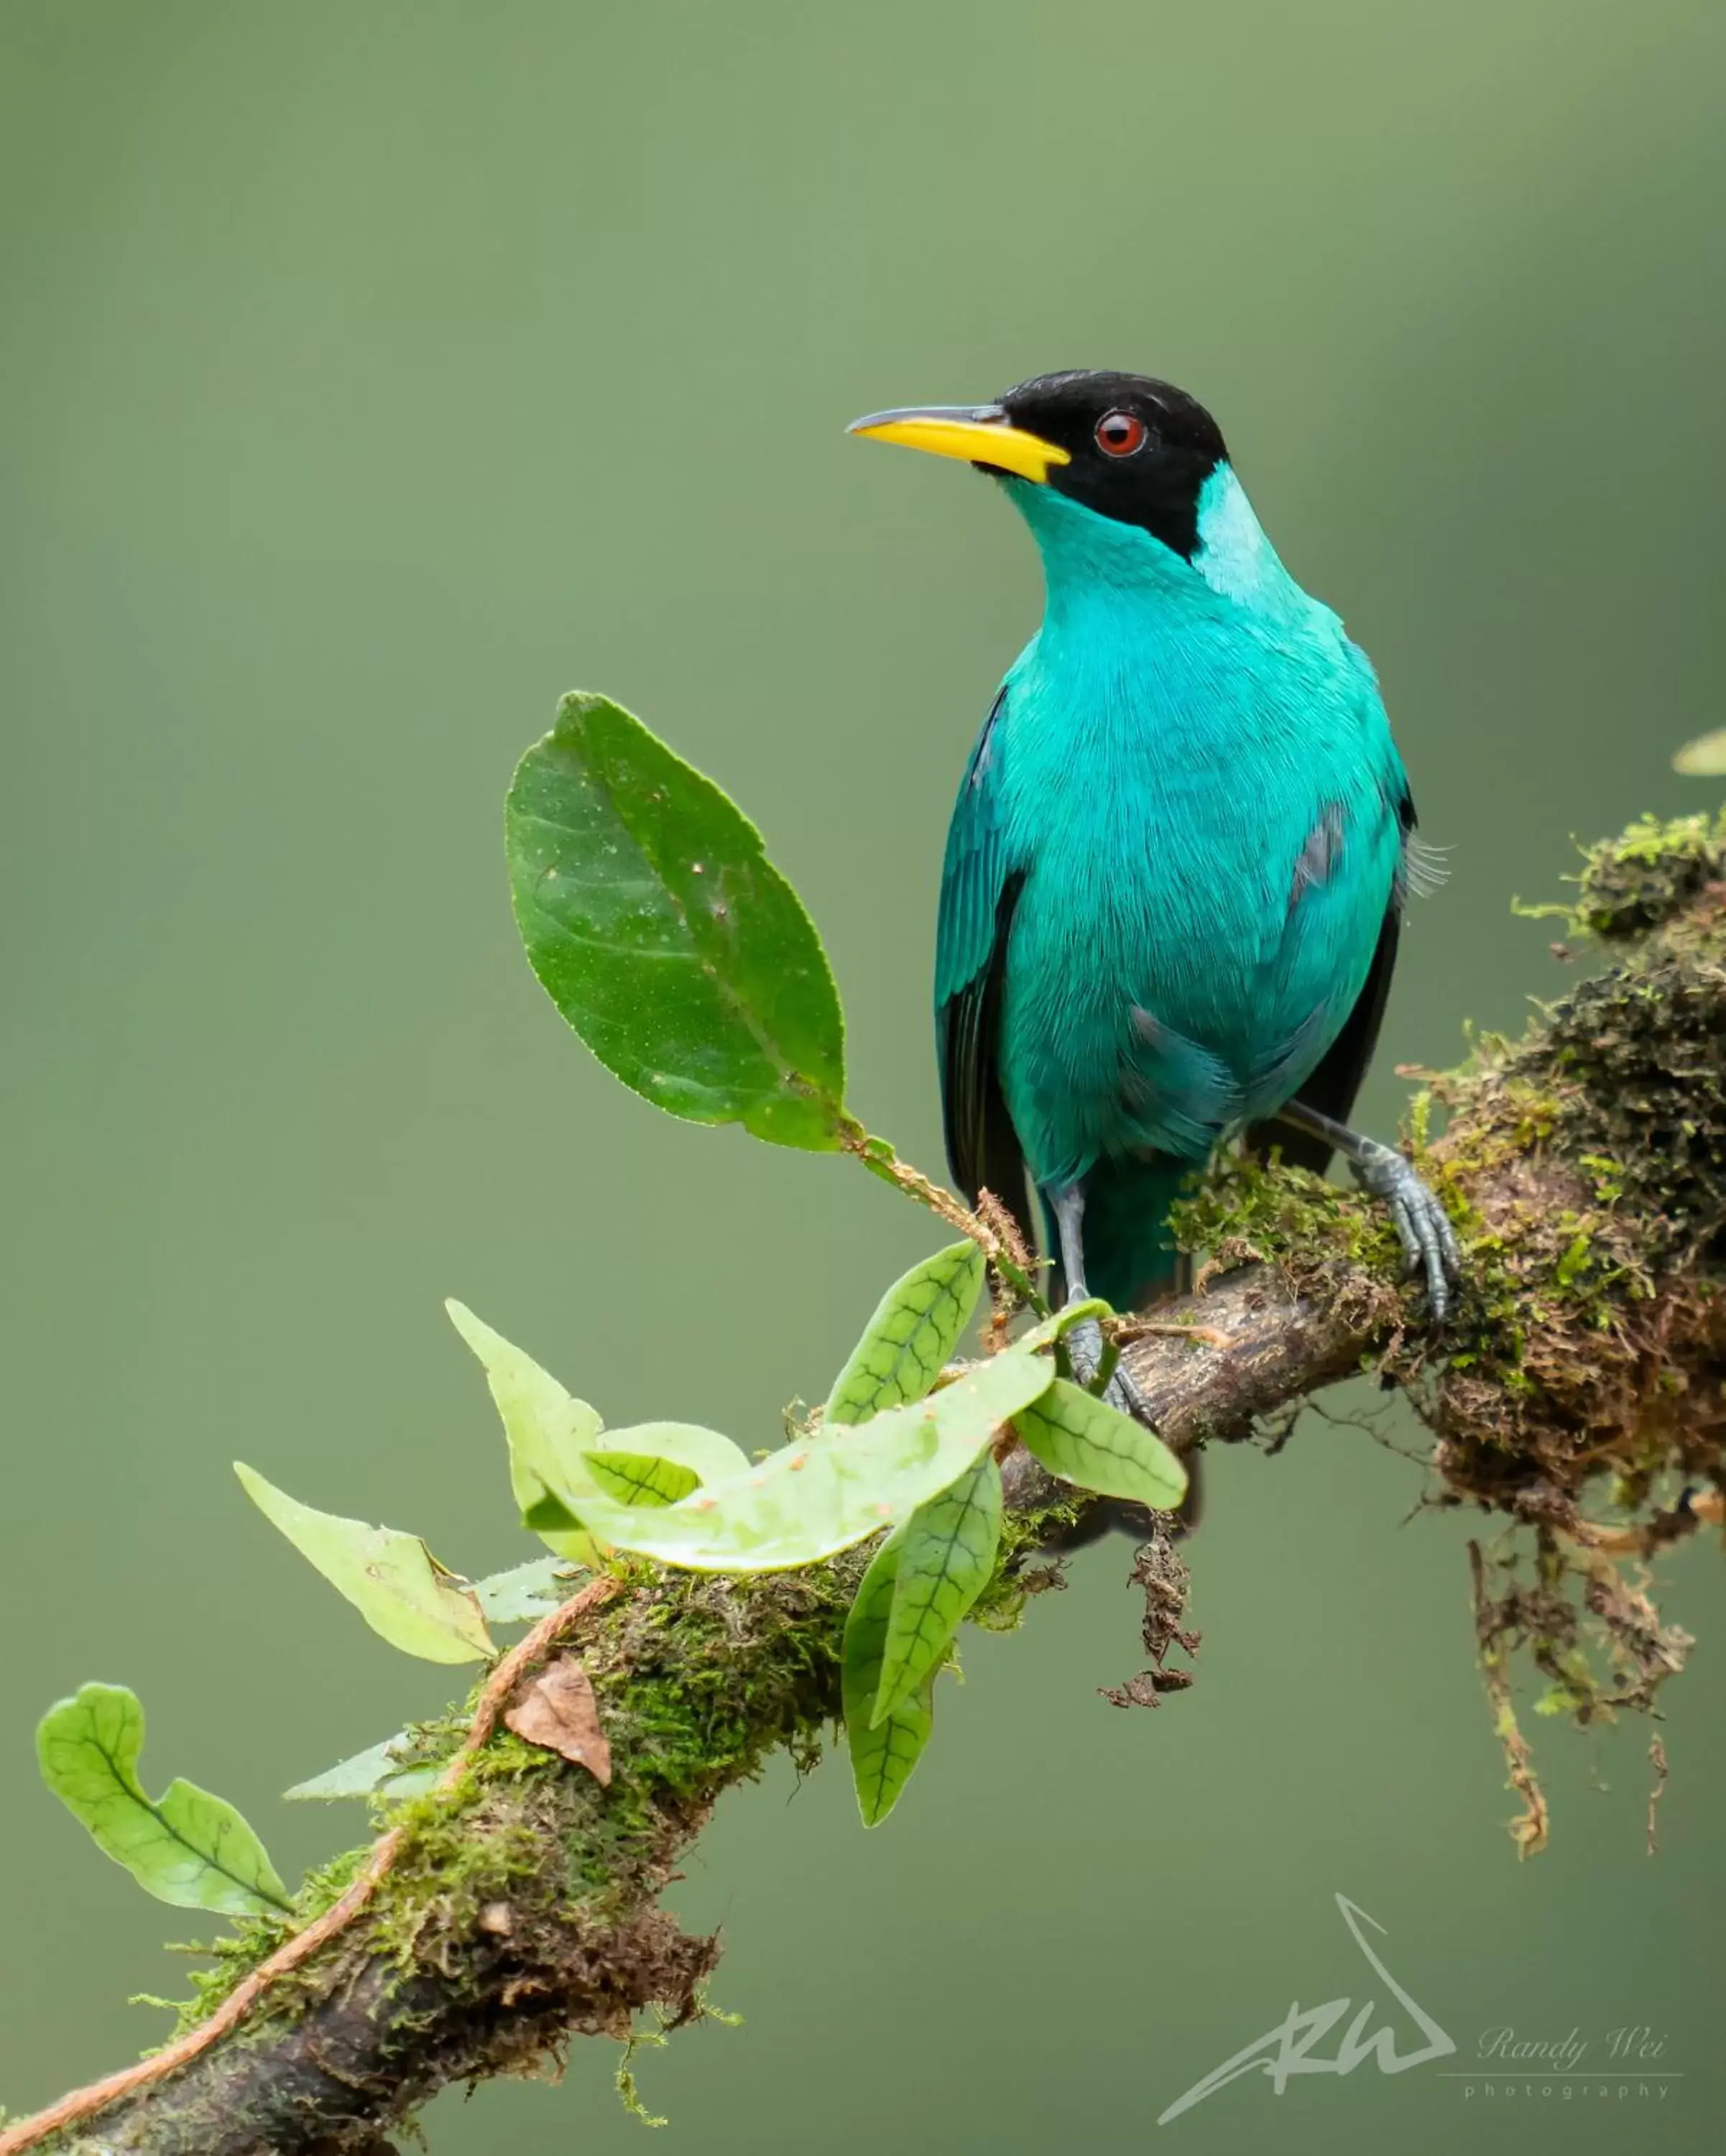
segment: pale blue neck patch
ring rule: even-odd
[[[1047,586],[1046,626],[1057,629],[1100,609],[1114,616],[1136,613],[1143,602],[1199,601],[1225,600],[1276,624],[1341,629],[1336,616],[1301,589],[1284,568],[1230,465],[1224,464],[1205,481],[1197,507],[1198,545],[1190,562],[1140,526],[1109,518],[1043,485],[1009,478],[1001,483],[1030,527],[1042,557]]]
[[[1214,592],[1253,612],[1280,622],[1312,622],[1315,616],[1337,619],[1290,578],[1259,522],[1245,491],[1230,465],[1223,463],[1210,475],[1200,494],[1197,519],[1199,541],[1192,565]]]

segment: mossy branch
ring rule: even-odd
[[[1206,1259],[1197,1291],[1123,1348],[1165,1439],[1180,1447],[1247,1438],[1324,1386],[1369,1368],[1407,1391],[1430,1428],[1438,1501],[1483,1508],[1529,1544],[1472,1553],[1478,1626],[1494,1715],[1525,1810],[1517,1831],[1525,1850],[1544,1839],[1546,1812],[1511,1702],[1508,1657],[1525,1649],[1552,1687],[1543,1703],[1585,1720],[1652,1703],[1690,1643],[1661,1620],[1641,1580],[1620,1571],[1722,1513],[1726,1427],[1726,824],[1641,827],[1588,857],[1574,920],[1599,938],[1611,963],[1539,1014],[1521,1042],[1482,1041],[1462,1070],[1432,1081],[1416,1113],[1416,1150],[1459,1224],[1468,1261],[1458,1311],[1442,1339],[1426,1330],[1387,1226],[1366,1199],[1273,1167],[1230,1166],[1190,1203],[1183,1233]],[[781,1748],[811,1766],[837,1712],[843,1621],[867,1550],[794,1573],[731,1581],[633,1566],[561,1611],[501,1666],[477,1702],[468,1737],[436,1790],[395,1810],[382,1841],[309,1883],[290,1917],[248,1920],[223,1948],[199,2004],[207,2017],[165,2053],[0,2134],[0,2156],[35,2148],[100,2156],[254,2156],[254,2152],[367,2152],[443,2086],[541,2066],[578,2033],[624,2036],[643,2010],[671,2026],[698,2018],[716,1943],[683,1933],[657,1898],[720,1794]],[[554,1643],[578,1653],[595,1690],[616,1768],[609,1788],[499,1727],[501,1707]],[[1003,1461],[1016,1525],[980,1619],[1006,1622],[1045,1575],[1024,1563],[1030,1545],[1082,1510],[1021,1451]],[[1180,1631],[1185,1570],[1160,1534],[1140,1556],[1152,1671],[1114,1697],[1149,1701],[1183,1681],[1162,1666]]]

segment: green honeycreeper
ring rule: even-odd
[[[1293,582],[1260,526],[1210,413],[1170,384],[1134,374],[1077,370],[1036,377],[985,406],[894,409],[856,421],[850,431],[965,460],[1001,483],[1040,547],[1047,588],[1043,623],[1006,676],[966,764],[948,834],[939,914],[935,1003],[950,1169],[971,1200],[986,1186],[1030,1229],[1027,1171],[1070,1297],[1097,1293],[1121,1312],[1141,1306],[1177,1284],[1167,1214],[1184,1178],[1226,1140],[1263,1147],[1278,1124],[1284,1157],[1322,1173],[1337,1149],[1391,1210],[1411,1267],[1422,1270],[1434,1320],[1442,1321],[1458,1253],[1445,1212],[1401,1154],[1346,1127],[1385,1006],[1406,891],[1419,875],[1412,798],[1371,666],[1333,612]],[[1101,1340],[1088,1327],[1073,1342],[1092,1375]]]

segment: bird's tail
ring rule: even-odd
[[[1191,1286],[1191,1260],[1175,1248],[1169,1227],[1170,1211],[1196,1164],[1163,1153],[1101,1159],[1086,1178],[1083,1235],[1087,1287],[1122,1313],[1140,1312]],[[1202,1507],[1200,1455],[1195,1450],[1186,1459],[1190,1489],[1179,1512],[1181,1532],[1191,1533],[1198,1525]],[[1134,1505],[1118,1504],[1109,1508],[1106,1524],[1141,1539],[1150,1530],[1150,1516]],[[1059,1247],[1052,1216],[1045,1218],[1049,1247]]]
[[[1186,1260],[1174,1247],[1168,1224],[1170,1211],[1195,1164],[1164,1153],[1100,1159],[1085,1178],[1083,1230],[1087,1287],[1122,1314],[1141,1310],[1186,1286]],[[1058,1246],[1051,1231],[1051,1247]]]

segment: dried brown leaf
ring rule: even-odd
[[[596,1697],[589,1678],[575,1656],[565,1655],[551,1664],[504,1712],[505,1725],[526,1741],[556,1752],[567,1760],[586,1769],[602,1785],[608,1785],[612,1776],[611,1749],[600,1722]]]

